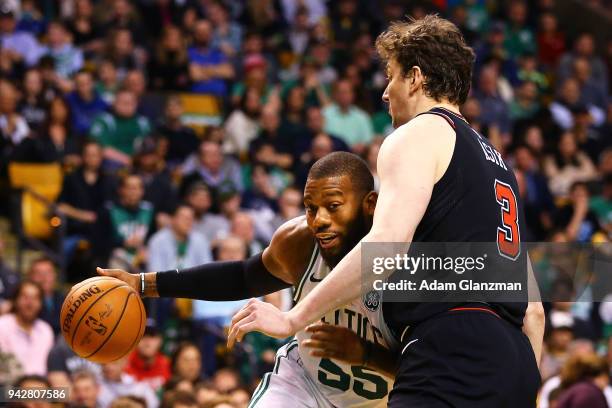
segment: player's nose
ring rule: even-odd
[[[324,209],[319,209],[316,214],[314,218],[313,224],[315,228],[316,231],[319,232],[322,230],[326,229],[331,224],[329,216],[329,213]]]
[[[384,91],[382,95],[382,101],[385,103],[389,103],[389,97],[388,86],[387,86]]]

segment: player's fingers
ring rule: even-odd
[[[325,358],[337,358],[339,357],[337,352],[329,350],[314,349],[309,352],[310,355],[314,357]]]
[[[240,342],[246,334],[257,329],[257,323],[253,317],[248,317],[236,325],[232,327],[228,339],[227,347],[232,349],[236,342]]]
[[[329,346],[329,342],[317,340],[309,339],[302,341],[301,345],[308,348],[319,349],[325,349]]]
[[[322,330],[322,327],[326,326],[330,326],[326,323],[321,321],[318,321],[307,326],[305,330],[308,332],[313,332],[317,331]]]
[[[249,303],[243,306],[233,317],[231,321],[231,325],[233,325],[239,322],[254,311],[254,306],[249,301]]]
[[[118,277],[123,273],[125,273],[126,272],[120,269],[105,269],[98,267],[96,269],[97,273],[103,276]]]
[[[316,340],[324,341],[333,342],[334,338],[332,334],[327,332],[318,331],[318,332],[313,333],[310,338]]]

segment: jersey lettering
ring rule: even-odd
[[[505,170],[508,170],[502,158],[500,153],[489,145],[479,136],[477,139],[483,151],[486,160],[494,163],[499,166]]]
[[[500,255],[512,260],[516,260],[520,254],[520,234],[518,220],[518,213],[516,196],[510,185],[504,183],[495,178],[494,188],[496,201],[501,207],[501,219],[502,225],[497,228],[497,244]]]

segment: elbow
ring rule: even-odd
[[[542,303],[538,301],[539,302],[529,302],[525,314],[525,319],[539,326],[544,326],[545,318],[545,314],[544,309]]]

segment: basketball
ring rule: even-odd
[[[118,359],[126,355],[136,346],[143,335],[146,324],[146,316],[144,306],[138,294],[124,282],[118,279],[110,277],[94,277],[81,282],[73,287],[66,297],[62,306],[60,318],[61,331],[69,347],[79,356],[93,362],[100,363],[107,363]]]

